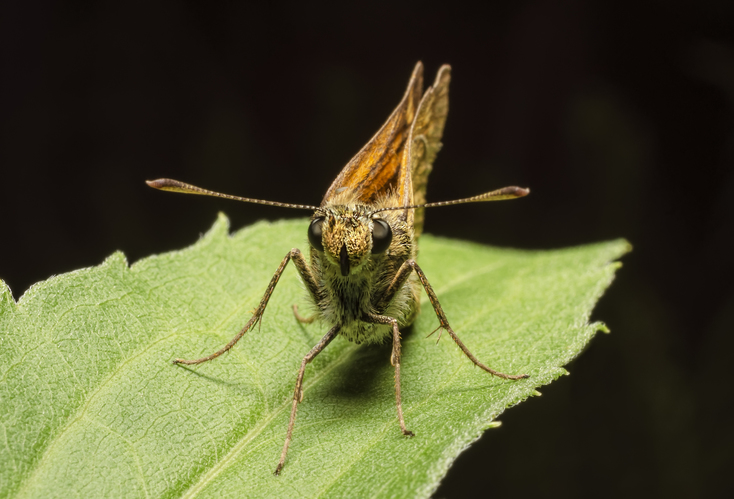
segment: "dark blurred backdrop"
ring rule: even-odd
[[[316,205],[339,170],[373,134],[400,99],[415,61],[424,61],[428,83],[442,62],[452,64],[451,109],[441,151],[429,184],[428,200],[451,200],[509,184],[531,187],[531,197],[511,203],[463,206],[430,211],[427,232],[499,245],[543,249],[625,237],[635,246],[593,317],[608,323],[613,333],[599,336],[570,368],[571,375],[542,390],[544,394],[502,415],[503,428],[491,431],[457,460],[436,497],[492,496],[497,497],[732,497],[733,405],[727,387],[734,320],[734,1],[638,1],[624,0],[494,1],[479,10],[454,2],[362,2],[349,9],[284,2],[278,8],[239,3],[149,1],[5,1],[0,9],[0,274],[18,299],[33,282],[82,267],[97,265],[114,250],[123,250],[130,261],[192,244],[224,210],[238,229],[259,219],[303,216],[296,212],[155,192],[143,180],[167,176],[238,195]]]

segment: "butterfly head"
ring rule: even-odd
[[[392,239],[392,231],[388,222],[367,206],[353,205],[328,205],[314,212],[308,231],[308,237],[312,247],[323,255],[325,260],[331,265],[339,269],[340,274],[345,277],[360,270],[370,259],[373,255],[385,253],[389,247]]]

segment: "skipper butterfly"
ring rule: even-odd
[[[481,369],[500,378],[516,380],[528,375],[509,375],[493,370],[477,360],[452,329],[435,293],[422,269],[416,264],[417,240],[423,230],[424,208],[472,202],[512,199],[527,195],[530,190],[517,187],[508,187],[472,197],[447,202],[425,203],[427,179],[438,151],[448,111],[448,92],[451,70],[447,64],[440,68],[433,86],[423,92],[423,65],[419,62],[415,67],[403,99],[379,131],[343,169],[330,186],[319,206],[299,205],[245,198],[215,192],[170,179],[147,181],[149,186],[162,190],[211,196],[253,203],[313,211],[308,229],[309,260],[296,248],[289,251],[274,274],[253,316],[227,345],[208,356],[193,360],[175,359],[174,364],[199,364],[216,358],[231,348],[260,321],[281,275],[289,262],[293,262],[315,306],[315,316],[302,318],[294,305],[295,318],[304,323],[318,319],[331,328],[303,359],[297,377],[286,438],[275,475],[282,471],[293,432],[298,404],[303,400],[303,380],[306,366],[338,335],[356,343],[378,343],[390,338],[392,342],[391,362],[395,370],[395,389],[398,421],[403,435],[413,437],[413,433],[406,428],[401,403],[401,329],[412,324],[419,310],[421,288],[426,292],[439,321],[437,330],[446,331],[466,356]]]

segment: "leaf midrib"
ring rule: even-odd
[[[221,460],[202,476],[200,480],[186,491],[181,497],[186,498],[195,497],[197,493],[202,490],[234,461],[239,453],[243,450],[246,445],[262,434],[262,433],[270,424],[274,420],[285,410],[292,405],[292,397],[288,397],[279,407],[271,412],[270,415],[241,438]],[[335,369],[344,364],[359,346],[351,344],[345,347],[338,359],[331,362],[319,372],[306,379],[310,380],[305,382],[303,387],[304,397],[306,392],[312,387],[318,385],[318,383]]]

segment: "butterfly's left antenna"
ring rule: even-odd
[[[385,211],[418,208],[427,208],[445,206],[476,202],[494,201],[514,199],[526,196],[530,193],[530,189],[513,186],[498,189],[493,191],[470,197],[449,201],[436,202],[414,205],[389,207],[378,209],[374,213]]]

